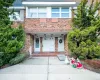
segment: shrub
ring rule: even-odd
[[[4,60],[0,59],[0,68],[3,64],[3,61]]]
[[[17,64],[21,62],[25,59],[26,55],[24,54],[18,54],[17,56],[9,61],[9,64],[12,65]]]
[[[3,62],[4,53],[2,52],[0,52],[0,68],[2,66],[4,61]]]

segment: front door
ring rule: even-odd
[[[43,40],[43,52],[54,52],[55,50],[55,38],[53,37],[44,37]]]
[[[40,52],[40,38],[35,38],[34,43],[34,52]]]
[[[58,37],[58,51],[60,52],[64,51],[64,37]]]

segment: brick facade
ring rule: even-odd
[[[64,38],[64,48],[67,55],[68,55],[69,51],[68,50],[68,46],[67,35],[65,35]]]
[[[51,18],[43,19],[43,22],[41,22],[41,19],[37,18],[38,19],[34,18],[36,19],[31,19],[27,18],[29,19],[25,19],[25,29],[26,33],[30,33],[34,34],[32,33],[43,32],[66,32],[70,30],[71,30],[71,25],[70,27],[71,23],[71,19],[66,19],[62,18],[64,19],[60,18],[62,19],[58,18],[60,19],[55,19]]]
[[[58,39],[59,38],[55,37],[55,52],[58,52]]]
[[[71,20],[73,19],[59,18],[34,18],[36,19],[30,18],[26,18],[26,16],[24,22],[18,22],[20,21],[13,22],[12,28],[13,26],[15,28],[19,26],[17,25],[21,25],[19,24],[23,25],[23,27],[26,33],[26,36],[25,45],[22,51],[23,52],[29,52],[30,47],[32,47],[32,52],[34,52],[34,33],[38,33],[41,32],[39,33],[48,32],[46,33],[51,32],[49,33],[53,32],[51,33],[55,32],[59,33],[62,32],[66,32],[66,35],[68,31],[71,30],[71,25],[70,27],[71,23]],[[58,51],[58,39],[56,36],[55,41],[55,52],[57,55]],[[43,52],[42,45],[42,37],[40,37],[40,52]],[[65,42],[64,45],[65,45],[64,48],[67,53],[68,51],[68,47],[66,43],[67,43],[67,40],[63,41]],[[26,15],[26,11],[24,15],[25,17]]]
[[[16,21],[14,21],[12,25],[13,28],[17,28],[20,24],[21,25],[24,27],[24,22]]]

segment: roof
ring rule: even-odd
[[[22,1],[29,2],[75,2],[75,0],[24,0]]]
[[[13,4],[14,7],[22,7],[23,5],[22,4],[22,0],[15,0],[15,2]]]

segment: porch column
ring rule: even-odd
[[[34,37],[35,36],[31,35],[31,42],[32,50],[32,54],[34,51]]]
[[[67,55],[68,55],[69,50],[68,52],[68,46],[67,35],[65,35],[64,38],[64,48]]]
[[[29,54],[29,52],[34,52],[33,51],[33,44],[32,39],[33,41],[31,34],[26,34],[25,43],[23,50],[20,52],[23,52]],[[31,48],[32,48],[32,49],[29,49]],[[30,51],[30,50],[32,50],[32,51]]]
[[[55,37],[55,52],[58,52],[58,37]]]

